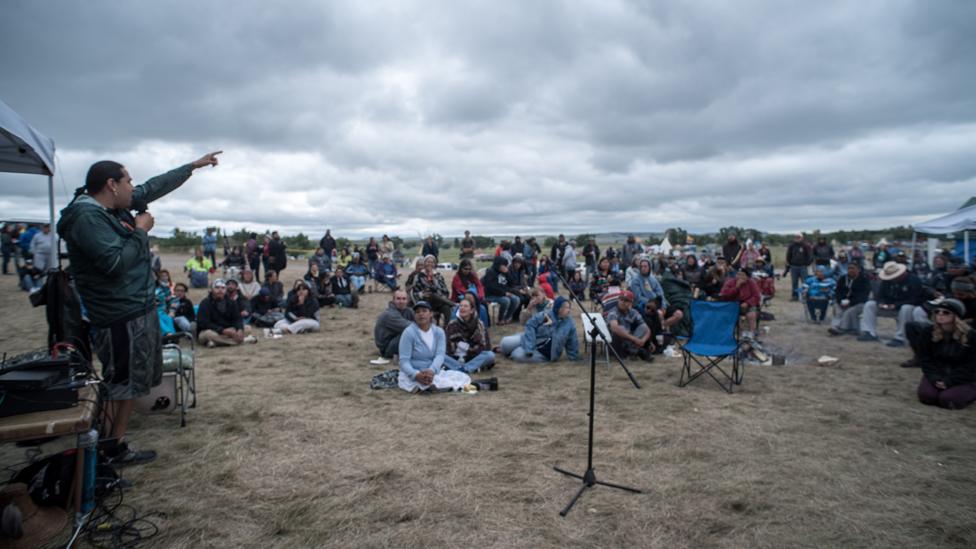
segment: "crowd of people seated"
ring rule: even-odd
[[[691,303],[696,299],[737,302],[741,312],[741,337],[755,339],[764,304],[775,295],[773,260],[768,246],[730,235],[719,252],[657,252],[629,237],[623,247],[601,249],[592,238],[578,249],[561,234],[546,255],[533,238],[505,240],[496,249],[490,265],[479,275],[473,260],[476,249],[469,232],[461,242],[461,263],[450,282],[438,269],[438,245],[429,237],[420,245],[423,254],[402,284],[394,257],[397,250],[390,238],[370,239],[363,248],[339,246],[328,231],[307,261],[305,273],[287,291],[277,274],[288,265],[286,246],[276,232],[264,237],[261,245],[254,233],[242,246],[229,246],[218,264],[209,232],[184,266],[186,281],[174,281],[167,269],[158,270],[159,312],[164,329],[193,333],[200,344],[211,347],[257,343],[253,329],[266,329],[266,335],[307,333],[321,331],[321,307],[358,308],[360,298],[374,287],[391,289],[392,299],[373,327],[379,365],[398,359],[401,387],[411,391],[458,386],[469,374],[492,368],[498,356],[528,363],[579,360],[578,334],[567,293],[605,317],[613,346],[620,356],[651,361],[678,337],[691,335]],[[910,347],[914,358],[902,365],[920,367],[919,401],[949,408],[961,408],[976,400],[972,323],[976,310],[976,281],[967,262],[947,252],[936,254],[930,266],[919,253],[909,261],[906,253],[882,242],[870,255],[861,244],[840,248],[820,237],[812,245],[799,233],[787,248],[783,276],[790,279],[790,299],[802,301],[810,321],[828,323],[830,336],[852,335],[860,342],[878,341],[878,319],[893,318],[895,331],[887,346]],[[40,226],[31,232],[3,228],[5,269],[10,256],[22,258],[17,267],[25,289],[37,288],[53,261],[48,227]],[[492,344],[491,328],[518,324],[520,329]],[[208,288],[207,294],[196,307],[187,295],[190,288]]]

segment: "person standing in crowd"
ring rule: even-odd
[[[218,165],[217,151],[133,188],[132,179],[124,166],[113,161],[99,161],[89,168],[84,187],[76,190],[74,199],[62,211],[57,230],[67,244],[69,259],[68,273],[74,277],[77,291],[84,302],[94,335],[96,353],[103,365],[103,386],[106,390],[106,431],[103,436],[114,440],[105,451],[113,462],[124,464],[144,463],[156,458],[152,450],[138,451],[129,443],[126,434],[136,398],[146,395],[162,378],[161,331],[155,301],[155,278],[152,273],[148,233],[154,226],[153,216],[145,210],[134,217],[130,212],[132,208],[143,210],[149,204],[181,186],[200,167]]]
[[[210,260],[211,265],[217,265],[216,257],[215,255],[217,243],[217,236],[216,236],[213,228],[207,228],[205,233],[201,238],[203,256]]]
[[[813,262],[812,251],[809,245],[805,242],[803,233],[797,233],[793,241],[788,247],[786,255],[786,269],[784,276],[789,275],[791,280],[791,301],[797,301],[799,297],[798,291],[800,287],[800,283],[808,277],[808,266]]]
[[[257,238],[257,234],[252,232],[249,236],[245,245],[245,253],[248,265],[250,270],[253,271],[253,275],[256,280],[260,280],[261,250]]]
[[[330,229],[327,229],[323,237],[319,242],[319,246],[324,250],[325,255],[331,259],[335,250],[336,250],[337,244],[334,238],[332,237]]]
[[[639,259],[643,252],[643,248],[634,235],[630,234],[627,238],[626,243],[622,247],[620,252],[621,258],[621,264],[628,267],[632,265],[635,259]]]
[[[20,249],[19,251],[23,259],[33,259],[30,250],[30,245],[33,240],[33,238],[39,231],[38,227],[34,225],[31,225],[23,230],[18,237],[17,243]]]
[[[596,243],[595,238],[589,237],[582,251],[588,277],[592,277],[595,271],[600,258],[600,249]]]
[[[435,264],[437,263],[439,256],[439,249],[437,244],[434,240],[432,236],[428,236],[425,240],[421,252],[421,257],[433,256],[435,260]]]
[[[818,238],[817,244],[812,248],[812,253],[814,261],[817,266],[829,266],[831,261],[836,256],[832,245],[828,243],[827,238],[822,236]]]
[[[368,272],[373,273],[375,270],[381,254],[380,247],[374,237],[370,237],[365,249]]]
[[[15,256],[15,242],[13,238],[13,226],[9,223],[5,225],[0,233],[0,253],[2,253],[2,273],[5,275],[12,274],[9,269],[10,260]],[[16,268],[16,260],[15,262],[15,270]]]
[[[31,241],[30,248],[30,253],[36,268],[46,275],[48,271],[56,266],[57,262],[55,254],[55,247],[54,236],[51,231],[51,227],[49,223],[45,223],[41,226],[41,230],[35,234]]]
[[[466,259],[473,260],[475,251],[475,241],[471,236],[469,230],[464,230],[464,237],[460,243],[460,254],[459,259],[462,260]]]
[[[551,262],[553,263],[554,270],[565,276],[565,271],[563,267],[564,256],[567,243],[564,234],[559,234],[556,241],[551,248],[549,257]]]
[[[722,254],[729,266],[735,269],[739,267],[743,248],[740,242],[739,242],[736,234],[730,233],[727,238],[726,242],[722,247]]]
[[[282,240],[278,232],[273,230],[269,244],[269,259],[270,269],[278,272],[279,274],[286,269],[288,260],[286,251],[287,246]]]

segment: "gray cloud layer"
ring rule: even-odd
[[[976,4],[960,2],[526,2],[362,3],[30,2],[8,1],[0,27],[4,52],[0,97],[58,143],[64,189],[78,186],[90,162],[105,157],[121,160],[141,180],[217,146],[227,150],[225,163],[154,206],[160,230],[213,224],[321,232],[325,225],[349,234],[441,232],[579,232],[595,230],[659,230],[674,225],[705,231],[733,223],[785,231],[799,228],[872,227],[916,221],[955,208],[976,189],[976,70]],[[42,180],[1,176],[0,215],[45,215]]]

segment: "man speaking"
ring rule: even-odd
[[[94,330],[95,350],[103,366],[103,377],[107,398],[102,436],[116,440],[106,452],[115,463],[132,465],[152,461],[156,455],[154,451],[136,451],[124,440],[135,399],[150,393],[150,388],[160,383],[162,375],[161,332],[155,306],[155,276],[151,268],[148,233],[154,225],[154,219],[146,210],[149,203],[180,187],[198,167],[218,165],[218,151],[133,187],[132,179],[124,166],[112,161],[101,161],[92,165],[87,174],[85,186],[78,189],[72,202],[62,210],[57,230],[67,245],[70,264],[68,270],[75,280],[77,290]]]

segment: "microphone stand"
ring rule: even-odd
[[[619,355],[598,327],[590,313],[572,291],[564,278],[554,269],[553,271],[567,289],[572,300],[589,319],[592,327],[589,333],[591,337],[590,350],[590,373],[588,427],[587,466],[585,471],[582,475],[554,466],[554,470],[564,475],[582,480],[582,485],[567,505],[559,514],[564,517],[568,514],[577,501],[586,490],[599,485],[635,493],[642,493],[640,489],[597,480],[593,466],[594,426],[595,406],[595,383],[596,361],[597,338],[602,340],[606,348],[610,350],[637,390],[641,388],[637,380],[621,359]]]

